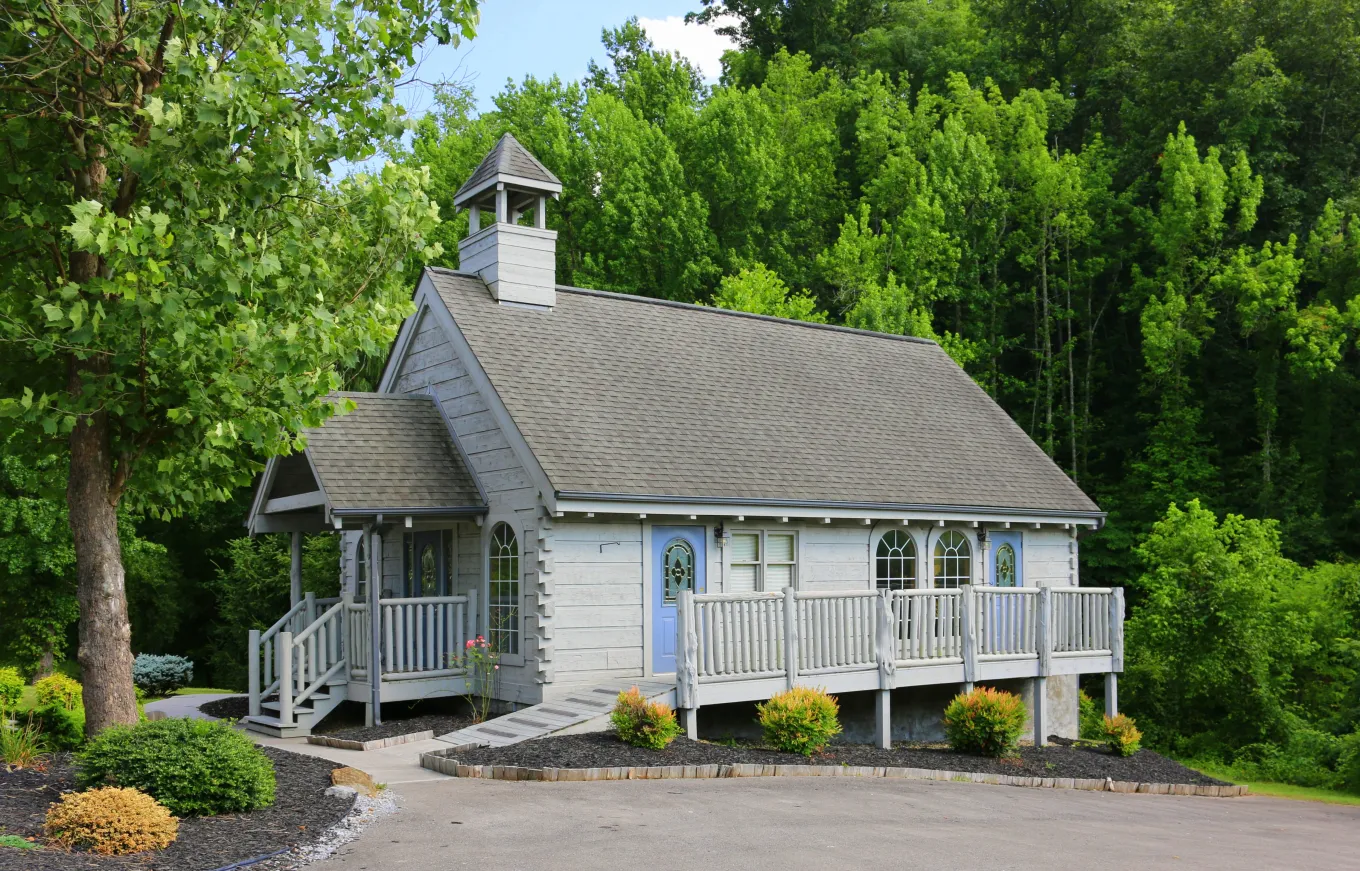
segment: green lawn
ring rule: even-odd
[[[23,713],[32,710],[36,707],[36,694],[33,686],[26,686],[24,690],[17,708],[17,713]],[[223,694],[231,694],[236,692],[229,689],[202,687],[187,687],[176,691],[173,695]],[[157,697],[148,697],[147,701],[155,701]]]
[[[1230,769],[1202,763],[1186,764],[1194,769],[1214,778],[1234,783],[1245,784],[1252,794],[1295,800],[1314,801],[1341,805],[1360,806],[1360,795],[1328,789],[1304,787],[1274,782],[1242,780]]]

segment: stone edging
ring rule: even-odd
[[[431,729],[419,732],[411,733],[380,739],[375,739],[362,742],[355,740],[336,738],[324,735],[310,735],[306,737],[309,744],[325,746],[340,749],[367,751],[379,750],[384,748],[434,738],[434,733]]]
[[[1049,788],[1132,793],[1233,797],[1248,795],[1246,785],[1205,785],[1131,782],[1100,779],[1036,777],[895,767],[740,764],[718,764],[694,766],[617,767],[578,769],[480,765],[460,764],[453,755],[480,745],[464,745],[421,754],[421,767],[450,776],[516,781],[536,781],[555,782],[654,779],[699,779],[745,777],[791,776],[876,777],[917,780],[969,782],[1037,788]]]

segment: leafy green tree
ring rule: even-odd
[[[1147,570],[1133,583],[1141,598],[1126,627],[1128,658],[1125,674],[1123,704],[1137,719],[1152,743],[1193,754],[1264,741],[1286,740],[1288,707],[1296,665],[1315,652],[1306,618],[1284,605],[1284,593],[1299,582],[1299,566],[1281,556],[1277,524],[1228,514],[1221,521],[1194,499],[1183,509],[1172,505],[1137,551]]]
[[[425,236],[438,220],[418,171],[388,165],[377,179],[359,174],[329,187],[323,182],[333,161],[363,159],[405,129],[393,88],[421,42],[471,34],[476,0],[366,0],[357,4],[291,0],[265,8],[211,2],[54,5],[36,0],[2,0],[0,58],[5,173],[1,176],[0,339],[8,349],[0,381],[0,412],[22,436],[7,443],[42,456],[59,448],[69,457],[67,505],[74,546],[88,733],[136,720],[124,569],[118,533],[119,506],[169,517],[247,484],[260,456],[295,450],[301,427],[318,424],[335,409],[324,397],[341,383],[336,370],[385,349],[408,306],[400,266],[409,257],[435,254]]]
[[[713,298],[713,305],[728,309],[816,323],[827,323],[826,312],[817,310],[815,299],[805,292],[791,292],[777,275],[762,264],[744,268],[738,274],[725,276]]]

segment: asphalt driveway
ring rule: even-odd
[[[1360,808],[1254,797],[1231,799],[1116,794],[934,782],[807,778],[753,778],[715,781],[637,781],[551,784],[447,779],[399,784],[403,812],[380,821],[335,857],[314,867],[331,871],[407,871],[411,869],[623,869],[639,871],[670,869],[794,869],[889,868],[1078,871],[1160,868],[1291,869],[1360,869]]]

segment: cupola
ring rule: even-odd
[[[548,198],[560,196],[562,183],[510,134],[505,133],[454,197],[454,207],[469,210],[469,233],[459,244],[460,271],[475,273],[485,281],[493,297],[500,302],[545,307],[555,306],[555,232],[546,228],[546,205]],[[532,212],[532,223],[521,223]]]

